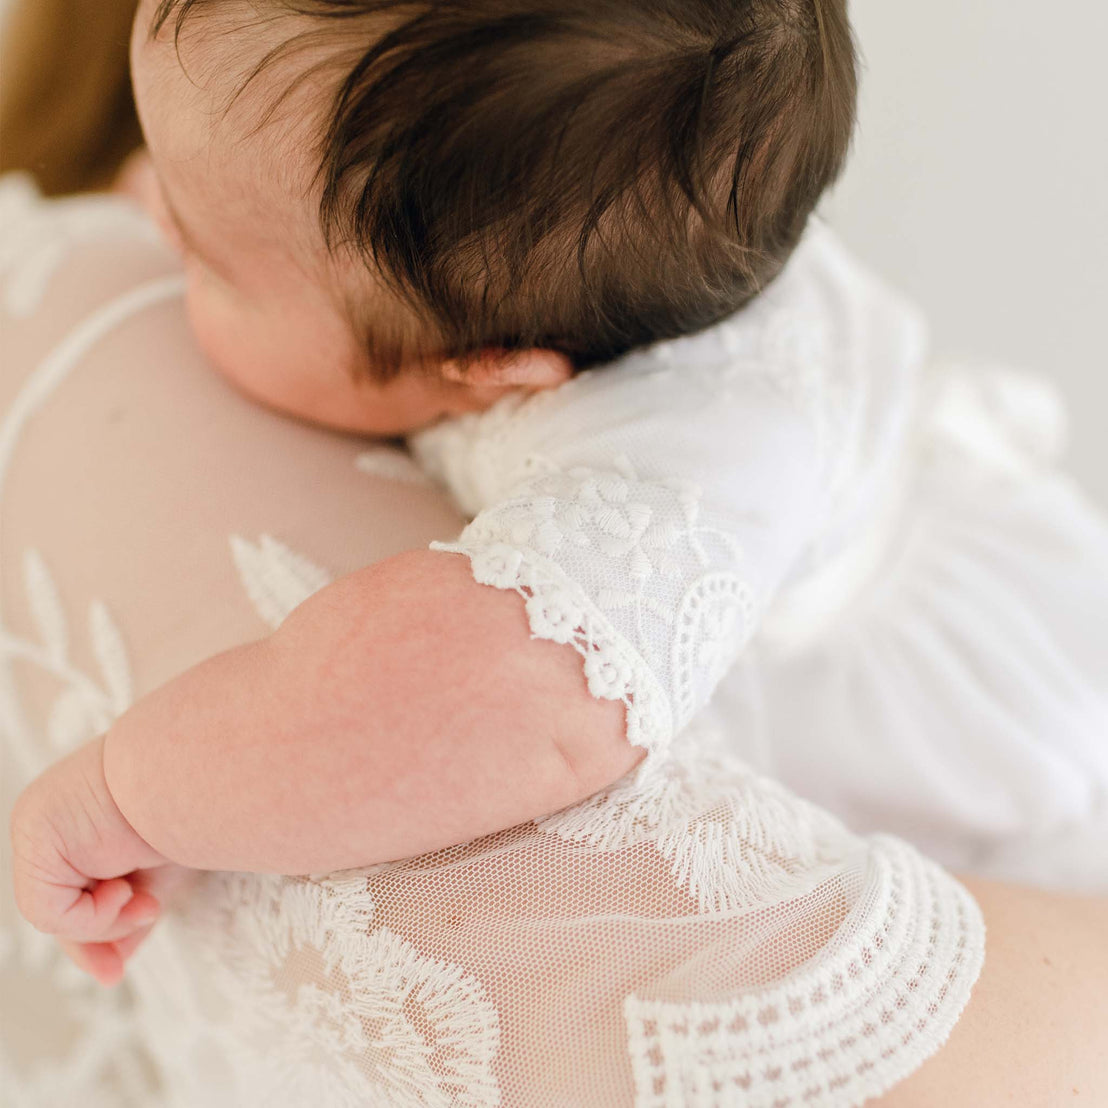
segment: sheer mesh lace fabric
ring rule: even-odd
[[[776,595],[805,573],[816,519],[831,557],[850,444],[889,433],[840,403],[825,420],[789,398],[814,395],[804,382],[740,374],[733,385],[761,417],[742,448],[780,463],[773,488],[720,501],[710,473],[664,473],[626,447],[560,455],[553,399],[547,459],[511,470],[494,433],[439,453],[439,476],[452,458],[490,451],[453,483],[463,509],[478,516],[459,541],[489,550],[485,572],[542,597],[539,632],[600,654],[589,683],[633,702],[651,768],[559,813],[427,856],[328,875],[207,874],[157,925],[117,990],[100,989],[15,915],[6,869],[0,908],[0,1084],[16,1108],[58,1106],[313,1105],[693,1108],[856,1105],[910,1073],[941,1044],[960,1014],[983,960],[983,926],[974,902],[944,871],[893,834],[854,835],[836,817],[753,770],[719,722],[699,710]],[[243,400],[204,367],[188,341],[176,271],[137,218],[108,198],[45,204],[17,177],[0,187],[0,287],[5,369],[0,382],[0,699],[4,803],[47,764],[102,729],[135,698],[203,657],[265,633],[331,578],[402,549],[456,538],[463,520],[400,451],[286,421]],[[655,593],[604,576],[617,558]],[[592,544],[602,553],[591,570],[562,559]],[[500,564],[494,542],[535,553]],[[493,544],[482,539],[486,505],[497,511]],[[659,637],[669,609],[682,613],[676,634]],[[551,601],[550,579],[567,592],[562,615]],[[521,427],[511,404],[487,417]],[[592,650],[609,634],[615,652]]]

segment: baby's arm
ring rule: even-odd
[[[625,774],[643,755],[624,738],[624,705],[591,697],[575,651],[531,637],[520,597],[475,584],[466,558],[415,550],[350,574],[308,598],[272,636],[210,658],[141,700],[109,729],[104,748],[105,780],[122,813],[142,838],[167,858],[194,868],[307,873],[377,863],[461,842],[573,804]]]
[[[197,868],[307,873],[371,864],[458,843],[564,807],[589,795],[627,772],[643,754],[624,738],[623,705],[590,696],[575,652],[531,637],[520,597],[475,584],[467,560],[442,553],[415,550],[350,574],[306,600],[272,636],[208,659],[138,702],[108,731],[103,762],[107,785],[125,817],[148,843],[174,861]]]
[[[302,603],[271,636],[211,657],[137,702],[104,734],[49,768],[21,794],[12,812],[13,880],[18,907],[35,927],[57,936],[75,962],[105,984],[114,984],[167,896],[188,879],[190,869],[229,869],[297,874],[368,865],[469,840],[575,803],[625,774],[644,754],[626,741],[622,704],[591,697],[574,652],[530,636],[520,598],[475,584],[465,558],[417,550],[343,577]]]

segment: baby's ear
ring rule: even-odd
[[[500,388],[519,388],[529,390],[540,390],[556,387],[572,377],[572,365],[566,356],[555,351],[540,349],[516,350],[486,349],[467,366],[455,361],[443,362],[442,374],[447,380],[479,389]]]

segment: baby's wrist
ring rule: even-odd
[[[121,851],[132,869],[154,866],[170,861],[143,839],[126,818],[108,787],[104,769],[104,751],[107,737],[104,733],[80,747],[52,767],[43,778],[45,786],[58,790],[58,801],[66,806],[72,816],[79,816],[90,831],[86,833],[74,832],[70,840],[72,849],[77,856],[69,860],[80,870],[83,862],[94,866],[96,856],[105,844],[110,844],[114,856],[118,858]],[[90,851],[88,859],[80,856],[86,842]]]

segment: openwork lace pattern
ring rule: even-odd
[[[717,1108],[740,1103],[746,1108],[800,1108],[857,1105],[886,1091],[915,1067],[913,1059],[931,1055],[946,1039],[964,1007],[984,958],[983,923],[974,900],[933,864],[922,861],[908,845],[890,836],[875,836],[859,901],[836,942],[777,986],[718,1003],[672,1002],[632,994],[624,1003],[636,1089],[635,1108]],[[834,880],[824,892],[829,900],[835,896]]]
[[[572,646],[584,659],[584,671],[590,693],[597,698],[623,701],[627,709],[627,734],[630,742],[651,752],[662,750],[672,733],[672,719],[666,697],[651,672],[579,586],[553,562],[502,543],[471,546],[463,541],[455,543],[435,543],[433,549],[469,555],[476,582],[518,592],[524,599],[533,636]]]
[[[455,543],[432,543],[432,549],[469,555],[475,581],[523,595],[533,636],[573,646],[582,655],[590,693],[598,698],[622,701],[626,705],[629,742],[648,749],[640,774],[651,770],[675,732],[691,719],[754,631],[757,603],[753,586],[742,576],[743,552],[735,537],[701,519],[701,490],[694,482],[679,480],[641,481],[627,457],[616,456],[609,471],[578,466],[562,471],[547,461],[526,485],[525,492],[480,513]]]
[[[768,780],[751,775],[734,756],[711,751],[711,738],[694,725],[695,737],[684,734],[673,755],[640,782],[624,780],[572,807],[534,822],[541,831],[599,853],[611,854],[649,843],[667,863],[672,880],[695,900],[697,911],[706,915],[741,911],[753,904],[769,902],[825,880],[842,862],[843,826],[824,812],[802,802]]]

